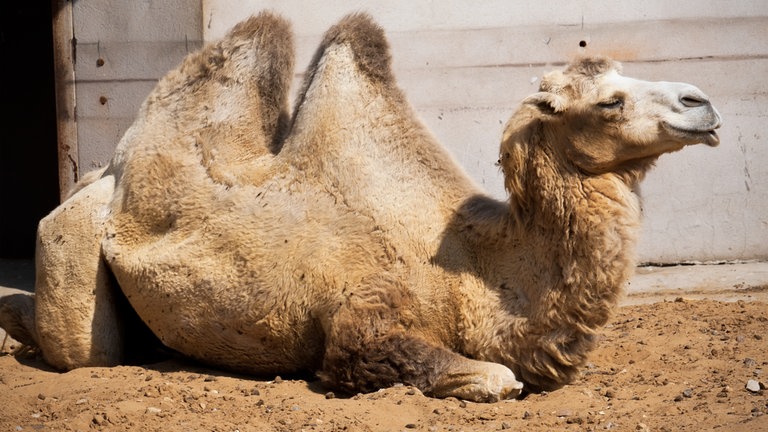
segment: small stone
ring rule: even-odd
[[[567,409],[562,409],[556,412],[556,414],[557,417],[569,417],[573,415],[573,413],[571,410]]]
[[[751,379],[747,381],[745,388],[749,391],[753,393],[759,393],[761,389],[761,383],[756,380]]]
[[[76,401],[76,405],[80,405],[85,404],[89,401],[88,400],[87,398],[83,398]]]
[[[525,411],[522,417],[522,419],[526,420],[531,418],[532,416],[531,412]]]
[[[467,406],[467,402],[463,400],[462,399],[459,403],[459,407],[462,408],[466,408]]]
[[[260,394],[260,390],[256,388],[254,388],[250,391],[250,395],[255,396],[259,396]]]
[[[145,377],[145,381],[149,381],[153,379],[154,378],[150,375],[149,375]]]
[[[325,398],[328,399],[334,399],[336,396],[334,392],[328,392],[325,394]]]
[[[273,381],[275,384],[279,384],[283,382],[283,380],[280,376],[276,376]]]
[[[693,395],[693,390],[689,388],[687,388],[682,392],[682,396],[686,398],[691,398]]]
[[[417,428],[417,425],[413,423],[409,423],[405,425],[405,428],[409,429],[413,429]]]
[[[679,402],[683,400],[683,396],[681,395],[677,395],[674,399],[675,402]]]
[[[408,395],[414,395],[416,394],[416,390],[413,388],[411,388],[407,390],[405,394]]]
[[[159,408],[149,406],[151,407],[147,407],[145,413],[148,414],[153,414],[151,415],[159,414],[162,410]]]
[[[204,378],[204,382],[212,382],[217,381],[217,377],[210,375],[209,375]]]
[[[506,422],[502,422],[500,427],[501,427],[502,430],[512,429],[512,425],[510,423]]]
[[[755,367],[757,364],[755,360],[751,358],[745,358],[743,361],[743,365],[748,368]]]
[[[439,415],[443,413],[439,408],[435,408],[432,412],[434,414]]]
[[[301,411],[301,407],[297,405],[293,405],[291,408],[291,411]]]
[[[45,400],[46,398],[46,397],[43,393],[39,393],[37,397],[40,400]]]
[[[650,430],[648,426],[646,424],[642,423],[638,423],[636,426],[635,430],[637,431],[644,432],[649,432]]]
[[[95,414],[92,420],[93,424],[97,425],[99,426],[104,424],[106,420],[103,415],[99,414]]]

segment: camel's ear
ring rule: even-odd
[[[529,96],[523,100],[522,104],[536,107],[538,111],[545,115],[552,116],[556,115],[565,111],[567,107],[565,98],[564,97],[551,92],[542,91]]]

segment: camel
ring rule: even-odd
[[[506,125],[501,141],[499,162],[509,197],[501,202],[481,191],[418,119],[393,77],[390,52],[383,30],[366,14],[350,14],[328,30],[309,67],[292,111],[287,97],[294,61],[290,23],[266,11],[237,24],[224,38],[193,53],[157,84],[118,146],[108,168],[89,176],[66,201],[39,222],[34,310],[23,336],[32,338],[49,364],[61,370],[120,364],[129,353],[124,344],[145,326],[165,347],[215,367],[260,376],[309,372],[335,391],[368,392],[400,383],[417,387],[425,394],[487,403],[520,396],[522,391],[550,391],[572,382],[585,362],[635,266],[634,249],[642,211],[635,188],[660,155],[700,143],[717,147],[721,117],[700,89],[688,84],[644,81],[622,76],[619,63],[603,57],[580,58],[544,76],[538,92],[524,99]],[[1,323],[16,315],[4,313]]]

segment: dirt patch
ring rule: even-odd
[[[0,357],[0,430],[130,430],[161,431],[190,430],[223,431],[479,431],[507,430],[546,431],[554,430],[679,431],[685,430],[768,431],[768,392],[758,388],[768,382],[768,304],[757,302],[726,303],[706,300],[688,300],[622,307],[603,333],[601,343],[576,383],[547,394],[532,394],[523,399],[490,404],[476,404],[453,399],[429,399],[413,388],[402,386],[347,398],[334,395],[314,381],[275,378],[267,381],[224,373],[177,359],[140,367],[86,368],[64,373],[51,372],[38,358]]]

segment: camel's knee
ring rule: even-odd
[[[399,383],[415,386],[426,393],[430,390],[445,362],[446,352],[417,337],[407,335],[401,331],[393,331],[389,333],[378,334],[363,326],[353,326],[334,332],[332,337],[326,339],[326,349],[323,364],[323,369],[320,376],[326,384],[339,388],[350,393],[361,392],[370,392]]]
[[[36,250],[35,323],[39,346],[45,358],[52,366],[62,369],[70,369],[83,366],[104,366],[117,364],[122,356],[111,273],[102,259],[101,244],[105,229],[103,217],[103,207],[110,201],[114,187],[114,177],[107,176],[87,185],[44,218],[39,223]]]
[[[480,402],[493,402],[518,396],[524,385],[517,381],[513,371],[500,364],[471,360],[440,346],[435,345],[414,335],[398,330],[378,334],[369,327],[352,326],[336,333],[328,339],[321,377],[327,384],[342,388],[349,392],[369,392],[401,383],[417,387],[425,394],[436,397],[453,397]]]

